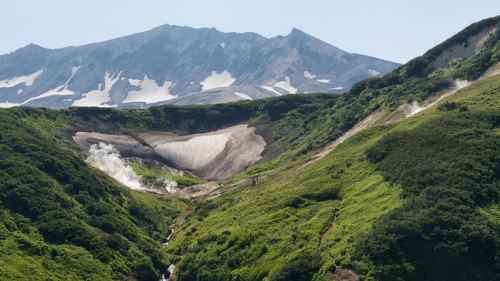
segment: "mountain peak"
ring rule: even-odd
[[[288,36],[289,37],[312,37],[312,36],[305,32],[295,27],[294,26]]]
[[[0,86],[0,103],[12,103],[25,104],[30,99],[30,106],[58,107],[79,106],[147,106],[154,103],[170,103],[181,104],[227,102],[239,99],[260,98],[299,92],[328,92],[334,87],[348,89],[354,82],[370,77],[369,70],[374,69],[384,74],[394,69],[396,65],[375,59],[367,58],[343,57],[344,52],[296,28],[292,29],[289,35],[267,38],[254,33],[221,32],[214,28],[196,28],[166,24],[150,30],[97,43],[51,50],[32,44],[20,49],[13,55],[0,59],[0,77],[16,77],[20,74],[26,75],[43,69],[44,73],[30,86],[23,86],[23,95],[19,95],[13,89]],[[52,91],[50,98],[40,95],[50,89],[58,89],[65,81],[72,93],[71,98],[59,96],[58,91]],[[101,104],[100,100],[87,99],[87,94],[91,91],[103,96],[110,95],[112,103]],[[201,94],[210,91],[218,95]]]
[[[14,53],[19,54],[30,54],[43,53],[50,50],[39,45],[32,43],[29,44],[15,51],[14,52]]]
[[[47,49],[39,45],[34,43],[31,43],[22,48],[23,49]]]

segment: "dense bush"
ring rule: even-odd
[[[0,212],[25,218],[23,224],[31,229],[27,236],[17,242],[21,250],[31,255],[38,243],[64,247],[68,245],[75,246],[92,255],[92,263],[106,264],[113,272],[113,280],[123,280],[129,275],[138,280],[155,280],[166,267],[165,256],[161,251],[159,243],[150,238],[163,239],[159,234],[166,235],[167,227],[175,213],[170,210],[156,210],[138,201],[124,188],[87,165],[60,134],[63,123],[61,116],[42,109],[21,109],[0,112]],[[39,240],[40,235],[44,242],[34,242]],[[56,259],[47,254],[47,259]],[[11,235],[4,235],[3,240]],[[32,116],[39,116],[36,120]]]
[[[408,281],[445,280],[455,281],[466,280],[498,280],[500,276],[500,230],[488,222],[479,212],[477,208],[500,200],[500,154],[500,138],[492,129],[499,127],[500,114],[496,113],[451,113],[445,117],[439,118],[410,131],[393,134],[385,138],[367,152],[368,159],[377,166],[387,180],[401,185],[406,202],[403,206],[386,216],[377,223],[372,234],[360,243],[357,254],[361,261],[365,256],[373,266],[372,272],[378,280],[404,280]]]
[[[314,255],[304,253],[300,255],[284,266],[279,271],[272,273],[270,280],[273,281],[308,281],[312,280],[313,275],[319,270],[320,266],[320,257],[318,254]]]

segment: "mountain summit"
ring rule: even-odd
[[[225,33],[209,28],[196,29],[187,27],[164,25],[152,30],[108,41],[81,46],[50,50],[33,44],[6,55],[0,56],[0,106],[5,107],[21,105],[61,108],[73,106],[96,106],[100,107],[141,106],[161,103],[186,104],[222,103],[244,99],[248,100],[289,94],[315,92],[343,92],[362,79],[387,73],[397,67],[396,63],[345,52],[298,29],[294,28],[289,35],[266,38],[254,33]]]

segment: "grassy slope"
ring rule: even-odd
[[[157,182],[160,182],[164,180],[175,181],[178,185],[181,188],[204,183],[207,181],[202,179],[191,176],[187,174],[179,174],[172,172],[166,170],[161,168],[156,167],[152,167],[148,165],[144,165],[138,162],[129,162],[130,165],[137,175],[141,176],[148,182],[152,183],[153,185]]]
[[[179,280],[260,280],[267,277],[273,280],[308,280],[313,277],[318,280],[330,280],[336,266],[354,268],[372,277],[377,266],[369,262],[359,264],[360,243],[366,239],[380,220],[406,205],[406,199],[399,194],[407,187],[385,180],[386,175],[366,158],[367,151],[381,140],[394,133],[418,130],[446,113],[438,112],[424,114],[396,125],[380,126],[367,130],[338,147],[334,153],[312,165],[304,167],[306,153],[337,137],[376,109],[391,110],[405,102],[424,99],[450,86],[450,79],[476,78],[499,61],[500,55],[498,32],[488,40],[486,49],[475,56],[457,63],[450,69],[434,71],[431,66],[432,61],[449,47],[463,42],[466,38],[484,28],[499,23],[496,17],[473,25],[439,46],[385,77],[364,81],[355,86],[351,92],[338,99],[335,103],[319,109],[319,113],[308,123],[302,118],[292,119],[291,126],[304,127],[313,124],[314,129],[296,137],[301,140],[297,146],[289,137],[284,144],[290,146],[291,152],[281,157],[262,163],[235,177],[238,182],[248,176],[260,178],[257,186],[238,188],[215,201],[199,207],[176,237],[171,249],[172,254],[181,256],[179,263]],[[483,97],[474,97],[479,93],[483,93],[482,89],[474,91],[472,102],[476,102],[479,108],[485,101]],[[493,97],[492,106],[497,104]],[[482,109],[470,108],[477,111]]]
[[[303,256],[313,257],[318,254],[321,258],[317,264],[309,265],[311,269],[305,276],[313,276],[317,280],[332,280],[335,267],[354,268],[365,272],[366,276],[373,276],[376,265],[359,264],[360,256],[355,256],[360,242],[369,234],[380,219],[401,208],[408,197],[401,197],[402,188],[400,184],[387,181],[381,171],[367,159],[367,151],[376,145],[378,141],[398,132],[422,131],[427,125],[447,116],[454,116],[455,112],[442,112],[435,109],[395,125],[379,125],[360,133],[343,144],[325,158],[311,165],[304,167],[305,158],[299,158],[285,166],[277,167],[271,163],[264,163],[240,175],[237,179],[270,169],[255,187],[241,187],[198,209],[180,231],[171,245],[171,253],[180,256],[178,280],[261,280],[266,277],[281,281],[285,273],[301,275],[286,266],[291,264],[307,269],[307,265],[293,264]],[[451,101],[464,105],[472,112],[498,111],[500,98],[500,79],[498,76],[477,83],[456,95]],[[482,211],[497,222],[500,207],[494,204]]]
[[[164,130],[188,133],[201,132],[248,121],[251,117],[268,130],[278,127],[277,141],[292,135],[287,124],[289,120],[297,120],[316,113],[315,109],[336,99],[327,95],[311,96],[293,96],[250,103],[183,108],[165,107],[142,110],[74,109],[59,111],[25,108],[0,110],[0,144],[2,151],[0,158],[0,191],[0,209],[2,216],[0,227],[0,259],[3,265],[0,270],[0,279],[24,279],[28,274],[39,280],[121,280],[126,277],[132,280],[153,280],[168,266],[168,258],[164,255],[159,243],[168,236],[169,228],[178,214],[188,209],[186,202],[130,192],[98,171],[87,166],[83,161],[78,148],[70,139],[72,132],[79,129],[107,132],[124,132],[132,133],[144,130]],[[294,129],[294,134],[301,134],[304,128]],[[182,178],[188,185],[194,180]],[[143,171],[147,173],[157,175],[156,171]],[[300,111],[289,117],[288,112]]]
[[[128,278],[132,280],[153,280],[169,265],[166,257],[160,250],[160,242],[168,233],[168,227],[179,213],[186,209],[187,205],[177,200],[133,193],[86,165],[81,158],[76,146],[68,139],[63,136],[63,128],[68,120],[57,113],[51,118],[26,113],[21,110],[1,110],[0,115],[0,190],[0,265],[0,280],[26,280],[27,276],[34,280],[122,280]]]
[[[244,122],[252,122],[272,143],[266,152],[269,158],[287,150],[291,151],[240,174],[236,179],[259,175],[259,183],[256,187],[238,188],[213,202],[201,204],[191,216],[170,249],[173,259],[183,255],[179,263],[181,280],[226,280],[233,277],[242,280],[260,280],[267,276],[274,280],[286,280],[296,276],[298,280],[329,279],[335,266],[359,269],[362,273],[375,274],[377,265],[372,260],[357,265],[359,244],[378,224],[380,218],[386,217],[405,206],[409,197],[399,196],[408,187],[387,181],[387,172],[367,160],[366,151],[395,131],[409,131],[448,113],[437,112],[420,116],[397,125],[375,127],[351,139],[327,157],[303,168],[307,153],[330,142],[376,109],[392,109],[409,100],[423,99],[449,86],[451,78],[476,78],[486,69],[500,60],[499,31],[487,42],[487,49],[445,71],[435,71],[429,66],[433,59],[449,46],[459,43],[482,28],[498,23],[499,17],[476,24],[424,55],[383,78],[373,79],[357,84],[351,92],[339,98],[324,95],[294,96],[224,105],[178,108],[166,106],[146,110],[72,109],[58,112],[40,109],[19,109],[0,111],[1,140],[0,175],[2,222],[0,226],[0,243],[7,266],[0,268],[0,274],[12,279],[26,275],[25,265],[41,280],[52,274],[55,280],[63,278],[102,280],[132,278],[145,280],[154,279],[167,262],[157,242],[166,236],[166,227],[186,204],[175,201],[162,202],[150,197],[132,194],[98,172],[86,166],[68,137],[62,133],[63,125],[72,124],[70,131],[79,129],[131,133],[142,130],[164,130],[188,133],[201,132]],[[495,91],[487,97],[479,91],[482,99],[471,98],[468,102],[471,109],[478,111],[485,104],[498,105]],[[485,214],[496,214],[494,201],[483,208]]]

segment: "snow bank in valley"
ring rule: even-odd
[[[133,91],[129,92],[127,98],[122,102],[125,103],[142,102],[148,104],[160,102],[170,100],[177,97],[170,94],[170,87],[174,84],[170,81],[165,81],[162,86],[158,85],[155,80],[149,79],[146,74],[144,78],[141,82],[140,80],[129,79],[129,83],[140,88],[138,91]]]
[[[212,71],[211,75],[206,78],[201,82],[200,83],[202,86],[202,91],[205,91],[218,88],[222,88],[231,86],[236,80],[232,76],[227,70],[222,71],[224,72],[218,73],[216,71]]]
[[[146,190],[141,183],[141,177],[137,175],[129,165],[122,159],[120,154],[112,145],[101,142],[97,144],[91,145],[88,158],[85,161],[92,166],[101,170],[122,184],[132,189],[139,190]]]
[[[25,84],[25,86],[32,86],[36,80],[43,72],[43,70],[40,70],[36,72],[25,76],[21,76],[15,77],[11,79],[3,80],[0,81],[0,88],[11,88],[21,84]]]
[[[196,170],[202,168],[211,162],[215,160],[217,156],[223,152],[229,139],[229,133],[221,133],[214,135],[208,135],[196,136],[191,139],[165,143],[156,146],[155,149],[159,154],[168,159],[175,159],[177,165],[183,168]]]
[[[246,125],[239,125],[207,133],[182,136],[170,136],[160,132],[151,132],[140,134],[139,137],[161,157],[169,162],[174,168],[189,171],[198,176],[209,179],[225,179],[234,174],[259,161],[262,157],[261,155],[265,148],[266,144],[265,140],[260,136],[255,133],[255,129]]]

